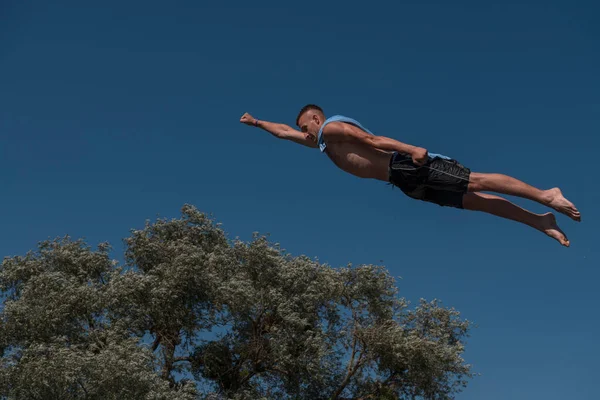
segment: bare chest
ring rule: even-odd
[[[345,142],[337,143],[327,143],[326,153],[333,163],[341,169],[356,176],[363,178],[368,178],[379,179],[387,181],[388,177],[388,169],[391,153],[358,144]]]

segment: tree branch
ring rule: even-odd
[[[84,386],[79,379],[78,381],[77,379],[77,382],[83,390],[87,398],[88,395],[88,392]]]
[[[154,341],[152,348],[152,352],[155,352],[159,345],[160,345],[161,339],[161,335],[157,333],[157,335]]]
[[[93,320],[93,316],[92,318],[88,318],[88,326],[90,329],[91,330],[95,330],[95,325]]]
[[[335,392],[331,398],[331,400],[336,400],[348,384],[350,380],[356,372],[362,363],[364,352],[361,352],[357,361],[354,365],[354,361],[356,354],[356,350],[357,340],[356,333],[354,333],[353,348],[351,358],[348,364],[347,373],[344,379],[341,384]]]
[[[384,381],[378,383],[378,387],[374,392],[363,397],[357,398],[353,400],[367,400],[379,398],[381,395],[382,388],[386,387],[390,387],[395,388],[398,384],[398,382],[394,381],[393,380],[397,377],[398,373],[396,372],[392,372],[390,376]]]
[[[397,382],[392,382],[392,380],[393,380],[397,377],[398,373],[399,372],[395,371],[390,374],[390,375],[381,385],[382,387],[387,385],[391,384],[394,386],[396,386]]]
[[[287,376],[290,374],[288,372],[278,368],[279,367],[271,367],[266,370],[268,371],[277,373]]]
[[[239,382],[239,385],[242,386],[248,381],[259,373],[255,372],[251,372],[253,373],[250,373]]]
[[[192,358],[190,357],[177,357],[173,359],[173,363],[180,362],[192,362]]]
[[[168,333],[165,337],[166,341],[162,347],[163,357],[164,362],[161,375],[163,379],[170,381],[170,386],[173,387],[175,382],[171,374],[173,368],[174,356],[177,345],[180,343],[180,334],[178,330],[174,330]]]
[[[351,358],[348,364],[347,368],[347,372],[346,376],[351,373],[350,372],[352,367],[353,366],[356,353],[357,338],[355,334],[356,333],[354,333],[352,349],[352,353]]]

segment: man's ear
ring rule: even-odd
[[[315,113],[312,117],[313,121],[319,125],[322,123],[320,116]]]

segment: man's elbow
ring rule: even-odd
[[[291,136],[293,131],[292,128],[286,125],[280,125],[276,131],[274,132],[276,137],[280,138],[281,139],[287,139]]]

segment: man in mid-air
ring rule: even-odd
[[[541,190],[509,176],[495,173],[477,173],[462,165],[456,160],[441,154],[429,153],[425,148],[406,144],[390,138],[373,134],[356,120],[339,115],[326,118],[322,109],[318,105],[310,104],[301,109],[295,122],[300,131],[284,124],[259,120],[246,113],[240,119],[241,123],[262,128],[276,137],[289,140],[311,148],[318,148],[330,158],[335,165],[346,172],[361,178],[377,179],[397,186],[409,197],[443,206],[484,212],[526,224],[542,232],[568,247],[570,243],[563,231],[557,225],[555,216],[550,212],[543,214],[534,214],[499,196],[481,193],[485,191],[517,196],[535,201],[566,215],[577,222],[581,221],[581,214],[574,205],[563,196],[559,188]]]

